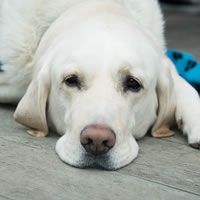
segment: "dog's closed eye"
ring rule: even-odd
[[[143,88],[142,84],[132,76],[131,75],[127,75],[123,81],[123,87],[125,92],[127,91],[138,92]]]

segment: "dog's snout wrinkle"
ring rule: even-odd
[[[84,147],[86,151],[94,155],[101,155],[107,153],[115,144],[116,139],[115,136],[114,132],[111,129],[106,126],[102,125],[95,124],[93,125],[87,126],[81,133],[80,137],[80,141],[83,147]]]

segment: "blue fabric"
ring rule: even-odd
[[[182,77],[196,89],[197,89],[198,92],[200,92],[200,64],[194,56],[188,53],[183,51],[179,51],[171,49],[169,49],[166,53],[167,55],[172,61],[175,65],[178,72],[181,77]]]

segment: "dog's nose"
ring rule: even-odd
[[[86,127],[81,133],[80,138],[80,142],[87,152],[91,153],[94,155],[99,155],[107,153],[115,144],[116,139],[115,136],[114,132],[109,128],[107,126],[95,124],[96,125],[91,125]]]

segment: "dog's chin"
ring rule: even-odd
[[[58,154],[61,160],[67,164],[76,168],[86,169],[87,168],[91,168],[107,170],[111,171],[112,170],[117,170],[126,166],[132,162],[133,160],[134,162],[135,157],[131,159],[124,161],[123,159],[120,163],[120,161],[118,158],[117,160],[112,158],[112,156],[108,155],[94,156],[90,154],[86,153],[82,154],[79,158],[79,159],[74,160],[70,157],[65,157],[61,156],[58,152]]]
[[[112,157],[106,154],[104,155],[95,156],[88,153],[84,153],[81,157],[81,158],[78,165],[81,168],[95,168],[109,170],[114,170],[116,169],[114,164],[111,158]],[[77,167],[76,165],[75,167]]]
[[[116,170],[126,166],[135,159],[128,161],[130,162],[123,163],[115,162],[112,158],[112,156],[105,154],[106,155],[95,156],[88,153],[83,153],[80,157],[80,159],[75,162],[72,161],[67,159],[64,159],[59,156],[63,162],[64,161],[67,164],[76,168],[86,169],[87,168],[91,168],[107,170],[111,171],[112,170]]]

